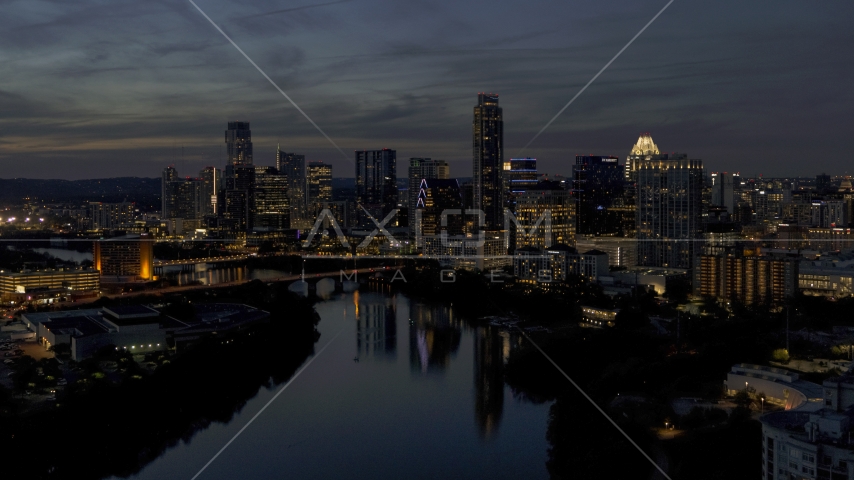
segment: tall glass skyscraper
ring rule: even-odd
[[[379,222],[389,213],[397,208],[398,195],[396,169],[396,151],[388,149],[380,150],[367,150],[355,152],[356,185],[357,217],[360,223],[371,226],[373,225],[364,214],[363,207]]]
[[[502,110],[498,105],[498,94],[478,93],[478,103],[474,108],[473,131],[473,180],[474,208],[481,210],[485,213],[485,229],[490,230],[500,230],[503,226],[504,191],[503,170],[503,115]]]
[[[293,228],[307,228],[306,222],[309,221],[307,211],[308,200],[307,199],[307,178],[305,156],[284,152],[277,145],[276,162],[276,167],[279,173],[287,176],[287,183],[288,187],[287,191],[291,213],[290,220]]]
[[[450,178],[450,171],[448,163],[443,160],[435,160],[428,158],[410,158],[408,173],[408,200],[407,204],[410,230],[410,235],[415,235],[415,223],[414,221],[417,202],[420,194],[420,188],[423,180],[428,179],[434,179],[445,180]]]
[[[645,158],[635,171],[637,182],[637,200],[636,221],[638,248],[638,265],[687,269],[692,267],[694,257],[699,251],[700,239],[702,235],[702,206],[703,166],[702,161],[689,159],[686,154],[662,154]]]
[[[620,231],[618,219],[609,209],[614,201],[623,194],[624,180],[624,170],[615,156],[586,156],[578,155],[576,159],[576,164],[574,170],[573,191],[576,201],[576,233],[587,235],[615,234]]]
[[[227,155],[229,164],[244,164],[251,165],[253,162],[250,122],[228,122],[228,130],[225,131],[225,142],[227,146]]]

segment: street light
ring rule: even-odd
[[[764,414],[764,402],[765,398],[764,397],[760,397],[761,401],[761,414]]]

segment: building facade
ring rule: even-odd
[[[503,227],[504,215],[503,144],[503,112],[498,103],[498,94],[479,93],[478,98],[478,103],[474,108],[473,133],[473,208],[485,212],[484,230],[499,230]]]
[[[398,201],[398,195],[396,165],[396,150],[382,149],[380,150],[355,151],[356,196],[357,206],[356,216],[359,220],[359,224],[367,226],[374,226],[367,216],[366,212],[380,222],[391,212],[396,209]]]
[[[517,196],[517,202],[515,216],[519,225],[513,236],[515,249],[530,246],[538,248],[545,248],[558,243],[575,245],[575,228],[573,223],[575,216],[575,203],[571,196],[570,192],[564,189],[556,182],[543,181]]]
[[[253,162],[250,122],[237,121],[233,122],[228,122],[228,128],[225,132],[225,139],[228,163],[233,165],[236,164],[244,164],[251,165]]]
[[[93,257],[94,269],[100,272],[102,280],[106,277],[132,277],[144,280],[151,280],[153,276],[153,239],[145,234],[140,235],[131,235],[96,241],[93,246]]]
[[[94,230],[112,230],[128,224],[132,223],[134,219],[134,213],[135,207],[133,203],[128,202],[114,203],[90,202],[89,207],[90,227]]]
[[[619,216],[614,214],[612,207],[617,199],[623,195],[624,187],[624,168],[620,165],[617,156],[584,156],[578,155],[574,169],[573,192],[576,203],[576,233],[587,235],[604,235],[615,234],[620,231]]]
[[[726,253],[700,255],[694,270],[694,293],[699,296],[715,298],[724,302],[737,302],[747,305],[781,305],[797,293],[799,278],[799,263],[796,258],[764,256],[757,255],[754,251],[735,248],[729,248]]]
[[[293,153],[283,152],[277,145],[276,164],[276,168],[280,174],[286,176],[288,184],[287,192],[291,212],[290,215],[291,223],[298,228],[305,228],[307,223],[311,221],[308,215],[308,194],[307,190],[308,182],[306,161],[304,155],[300,155]]]
[[[637,179],[636,236],[638,243],[638,265],[645,266],[673,268],[691,268],[702,237],[702,208],[703,168],[702,161],[689,159],[686,154],[664,154],[641,159],[633,172]]]

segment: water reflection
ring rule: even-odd
[[[493,331],[493,327],[478,327],[474,335],[475,369],[475,413],[481,436],[485,438],[492,438],[497,432],[503,411],[504,399],[504,361],[505,343],[509,338],[505,335],[501,335],[497,332]]]
[[[450,363],[452,355],[456,354],[460,345],[462,325],[461,319],[455,318],[450,307],[429,305],[411,301],[409,318],[410,324],[410,364],[413,371],[427,373],[432,371],[441,372],[445,370]]]
[[[259,269],[244,267],[207,268],[201,264],[195,271],[189,272],[181,272],[179,267],[165,267],[164,276],[175,279],[179,285],[191,285],[195,284],[208,285],[214,285],[232,282],[238,282],[257,279],[262,280],[273,280],[279,278],[290,276],[291,272],[267,269]]]
[[[356,340],[357,360],[368,358],[391,360],[396,359],[396,334],[397,330],[394,298],[386,298],[381,302],[374,302],[357,304],[356,317]]]

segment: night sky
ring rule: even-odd
[[[354,149],[395,148],[400,161],[416,155],[447,159],[455,176],[471,176],[471,114],[479,91],[499,92],[505,123],[505,157],[514,156],[554,114],[666,4],[666,0],[393,1],[389,0],[249,1],[197,0],[197,4],[350,155]],[[157,177],[164,166],[174,163],[182,175],[195,175],[203,165],[225,165],[223,132],[228,120],[251,120],[256,164],[273,164],[276,145],[333,164],[336,177],[353,176],[353,167],[185,0],[94,0],[56,1],[0,1],[0,155],[1,177],[86,178],[121,176]],[[703,160],[709,171],[727,170],[768,176],[854,173],[852,146],[854,94],[854,3],[849,0],[807,1],[675,1],[523,155],[538,157],[542,172],[569,174],[576,153],[626,156],[640,132],[650,132],[662,151],[681,151]]]

